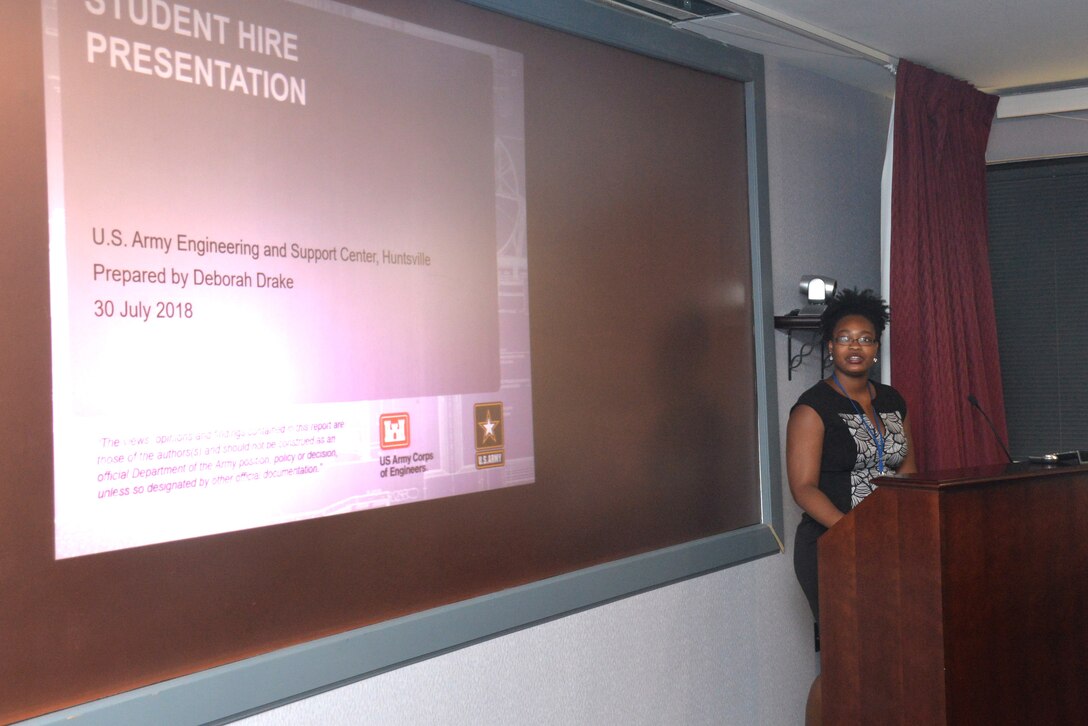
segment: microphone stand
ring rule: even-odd
[[[1005,444],[998,433],[990,418],[981,407],[976,397],[972,394],[968,394],[967,399],[972,406],[981,414],[992,432],[995,439],[1000,446],[1004,453],[1010,463],[1015,463],[1014,460]]]

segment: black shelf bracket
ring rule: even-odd
[[[815,351],[819,352],[820,364],[820,375],[823,379],[825,368],[825,359],[821,352],[817,350],[819,345],[820,315],[802,315],[795,311],[786,315],[779,315],[774,317],[774,329],[785,331],[787,335],[788,373],[788,380],[792,380],[792,372],[800,367],[805,357]],[[794,331],[805,331],[817,333],[817,340],[802,343],[797,354],[793,354],[793,337]]]

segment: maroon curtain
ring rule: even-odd
[[[963,82],[901,59],[898,67],[894,114],[891,263],[891,301],[892,382],[906,398],[919,467],[927,471],[1005,462],[1005,456],[982,417],[967,402],[972,393],[992,419],[1003,440],[1007,440],[988,252],[986,212],[985,150],[998,98],[983,93]]]

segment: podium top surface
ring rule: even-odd
[[[878,478],[873,483],[881,487],[941,490],[983,486],[1003,482],[1010,482],[1022,479],[1035,480],[1088,474],[1088,465],[1055,465],[1031,463],[1020,463],[935,471],[901,475],[897,474]]]

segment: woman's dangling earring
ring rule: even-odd
[[[874,364],[878,362],[878,357],[874,356],[873,361]]]

